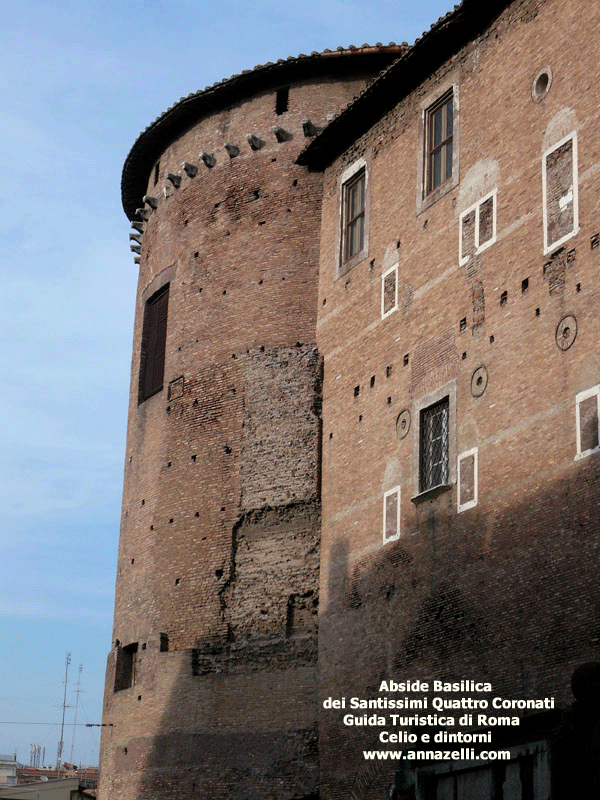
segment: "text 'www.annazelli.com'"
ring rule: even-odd
[[[458,750],[417,750],[397,751],[385,750],[363,751],[364,760],[401,760],[418,761],[422,760],[435,761],[442,761],[455,760],[459,761],[482,760],[486,761],[503,760],[510,760],[511,755],[509,750],[500,750],[482,751],[476,754],[473,748],[462,748]]]

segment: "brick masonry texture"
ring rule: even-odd
[[[530,698],[552,696],[563,710],[573,703],[570,680],[577,665],[599,660],[599,598],[598,455],[577,460],[575,396],[600,382],[598,257],[589,240],[598,230],[598,121],[599,91],[583,53],[596,52],[600,10],[596,4],[548,1],[513,3],[489,27],[377,121],[325,170],[317,344],[324,359],[321,582],[319,625],[319,696],[377,697],[381,679],[488,680],[497,696]],[[380,748],[378,728],[344,727],[340,715],[320,709],[321,798],[384,798],[395,784],[394,797],[415,796],[408,770],[364,762],[362,749]],[[414,194],[422,164],[418,159],[422,100],[450,78],[460,95],[460,181],[421,213]],[[558,252],[544,256],[542,174],[544,153],[574,131],[578,141],[579,229]],[[363,261],[337,281],[340,175],[359,157],[367,162],[370,197],[369,250]],[[419,408],[450,394],[450,487],[440,493],[419,497]],[[458,265],[460,215],[496,187],[498,240],[464,266]],[[459,514],[456,458],[478,447],[478,505]],[[399,282],[414,289],[412,307],[381,318],[382,276],[396,260]],[[397,486],[401,489],[401,536],[382,545],[383,494]],[[551,207],[569,192],[572,166],[559,151]],[[556,346],[556,326],[567,313],[577,319],[577,339],[568,350]],[[533,77],[546,64],[555,77],[548,95],[538,104],[531,97]],[[551,223],[553,242],[573,230],[573,202]],[[485,365],[489,378],[485,392],[476,398],[471,390],[472,374]],[[411,414],[411,432],[399,442],[395,422],[404,409]],[[586,797],[598,796],[597,781],[581,766]],[[570,794],[557,773],[553,797]],[[592,443],[597,443],[597,407],[592,400]],[[528,797],[519,784],[512,797]]]
[[[460,794],[457,783],[425,782],[423,764],[367,763],[362,750],[380,749],[379,728],[342,725],[341,716],[322,708],[325,697],[376,698],[381,680],[490,681],[494,696],[521,699],[555,697],[556,716],[525,716],[520,727],[493,740],[514,748],[541,741],[551,749],[552,799],[572,797],[574,773],[587,800],[599,797],[600,575],[598,413],[600,305],[598,82],[594,70],[600,6],[583,0],[493,0],[498,12],[476,26],[484,5],[468,0],[432,32],[445,44],[424,76],[414,77],[402,59],[374,84],[389,88],[377,109],[370,89],[327,128],[326,114],[340,110],[365,83],[365,74],[290,83],[289,111],[275,115],[275,84],[204,116],[166,146],[148,172],[148,194],[159,198],[142,237],[113,644],[108,663],[102,753],[101,799],[204,797],[263,800],[442,800],[447,796],[502,800],[547,800],[527,758],[490,774],[490,793]],[[454,173],[432,196],[423,197],[424,113],[451,89],[455,100]],[[164,390],[138,405],[138,378],[145,302],[166,283],[170,283]],[[366,172],[366,251],[349,264],[340,265],[342,183],[359,159]],[[448,411],[447,468],[443,485],[420,492],[421,412],[444,399]],[[306,116],[324,130],[304,156],[302,126]],[[276,123],[293,135],[279,143],[270,130]],[[180,170],[184,160],[199,166],[193,179]],[[245,140],[250,132],[265,142],[253,152]],[[545,68],[551,76],[546,92],[535,82]],[[216,156],[212,168],[198,159],[200,151]],[[240,146],[239,156],[228,158],[225,142]],[[339,142],[322,157],[333,130]],[[182,173],[179,188],[165,176]]]
[[[147,194],[157,199],[143,232],[133,351],[128,431],[113,638],[107,666],[104,719],[113,726],[103,731],[101,798],[255,797],[308,798],[318,787],[316,683],[319,576],[322,361],[315,345],[321,177],[293,163],[306,142],[301,121],[308,117],[319,129],[365,85],[369,67],[356,66],[343,77],[300,80],[289,87],[288,112],[275,114],[276,86],[269,86],[207,115],[167,146],[149,172]],[[166,284],[170,285],[163,389],[139,404],[138,390],[144,310],[147,300]],[[271,129],[277,123],[289,133],[286,141],[278,142]],[[251,150],[245,135],[252,133],[263,141],[259,150]],[[180,167],[184,161],[199,167],[193,178]],[[231,159],[223,144],[236,144],[240,153]],[[217,160],[211,168],[198,157],[203,151]]]

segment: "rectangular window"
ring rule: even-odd
[[[423,492],[438,486],[447,484],[449,480],[449,398],[445,397],[437,403],[421,411],[420,418],[420,466],[419,491]]]
[[[598,385],[576,395],[576,418],[577,450],[576,459],[582,458],[600,450],[600,423],[599,406],[600,386]]]
[[[365,170],[361,169],[358,173],[345,183],[343,187],[343,263],[348,262],[365,248],[365,195],[366,179]]]
[[[382,318],[384,318],[397,309],[398,305],[398,266],[396,265],[382,275],[382,288],[381,311]]]
[[[476,255],[482,252],[494,243],[497,237],[497,217],[496,206],[497,190],[494,190],[462,213],[459,222],[459,264],[464,265],[468,262],[472,255]]]
[[[117,651],[114,692],[129,688],[135,684],[136,680],[136,665],[138,646],[138,642],[122,647],[118,647]]]
[[[289,86],[285,86],[287,87],[282,87],[277,90],[276,95],[275,112],[278,116],[288,111],[289,99]]]
[[[458,514],[477,505],[478,499],[478,449],[474,448],[465,452],[458,456]]]
[[[169,283],[158,291],[146,302],[143,323],[138,402],[141,403],[162,389],[163,385],[166,340],[169,290]]]
[[[426,142],[425,186],[427,195],[431,193],[451,178],[453,171],[453,145],[454,125],[453,90],[451,89],[431,107],[426,110],[425,130]]]
[[[544,153],[542,173],[544,241],[544,254],[554,250],[579,231],[578,211],[577,145],[576,133],[572,132]]]
[[[396,487],[384,493],[383,502],[383,544],[398,539],[400,535],[400,500],[401,492],[400,487]]]

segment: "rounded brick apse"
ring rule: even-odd
[[[316,692],[320,517],[321,359],[316,347],[317,284],[322,175],[295,164],[301,150],[373,77],[401,54],[403,46],[389,45],[316,53],[254,68],[179,101],[140,134],[125,162],[122,186],[123,206],[132,223],[131,245],[139,265],[113,637],[107,666],[103,721],[100,797],[113,800],[188,798],[311,798],[318,792],[318,745]]]

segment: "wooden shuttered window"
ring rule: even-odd
[[[169,283],[157,292],[146,302],[144,315],[139,387],[139,399],[140,403],[161,390],[163,385],[168,309]]]

